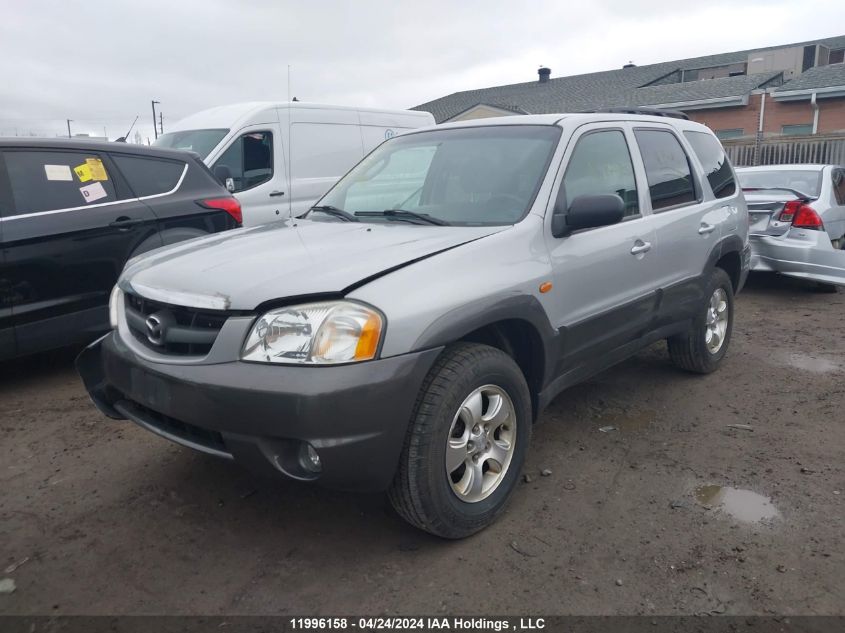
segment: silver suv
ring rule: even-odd
[[[745,282],[749,263],[747,207],[717,138],[706,127],[675,117],[593,113],[511,117],[439,126],[401,135],[383,143],[347,174],[304,216],[278,225],[241,229],[160,249],[129,263],[111,297],[112,332],[84,350],[77,365],[96,406],[110,418],[127,418],[172,441],[273,474],[349,490],[386,490],[396,510],[413,525],[446,538],[461,538],[488,526],[503,510],[523,467],[534,422],[544,407],[564,389],[665,338],[672,361],[685,370],[707,374],[719,367],[730,342],[735,295]]]

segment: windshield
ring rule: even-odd
[[[158,137],[154,145],[162,147],[192,151],[196,153],[204,160],[208,155],[220,142],[225,137],[229,130],[227,129],[204,129],[200,130],[190,130],[166,133]]]
[[[816,198],[820,192],[822,180],[822,170],[772,170],[770,171],[756,171],[738,172],[738,176],[743,189],[768,189],[783,187],[794,190]],[[787,191],[782,195],[790,195]]]
[[[468,226],[513,224],[524,217],[534,200],[560,135],[560,129],[553,126],[513,125],[436,130],[399,136],[380,145],[334,186],[317,205],[342,210],[350,214],[362,213],[358,221],[415,221],[411,214],[371,214],[388,210],[403,210],[425,215],[448,224]],[[312,220],[342,221],[335,216],[312,214]]]

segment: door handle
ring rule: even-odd
[[[122,229],[126,229],[144,222],[144,220],[138,219],[133,219],[126,216],[121,216],[109,224],[110,227],[115,228]]]
[[[642,242],[638,241],[631,249],[631,254],[638,255],[650,251],[652,244],[649,242]]]
[[[271,197],[275,197],[282,196],[286,193],[284,191],[280,191],[276,190],[269,193],[270,198]]]
[[[698,230],[698,234],[702,235],[706,235],[711,233],[716,230],[716,226],[705,223],[702,223]]]

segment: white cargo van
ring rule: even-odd
[[[227,184],[242,204],[244,225],[249,226],[287,218],[304,212],[368,152],[385,140],[404,131],[434,124],[432,115],[426,112],[333,106],[298,102],[249,102],[217,107],[202,111],[181,120],[156,141],[155,145],[195,151],[220,179],[232,178]]]

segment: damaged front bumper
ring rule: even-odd
[[[845,286],[845,250],[836,250],[832,245],[828,234],[824,231],[793,228],[781,235],[759,234],[750,234],[749,241],[752,249],[751,264],[751,271],[774,271],[791,277],[824,283]]]

